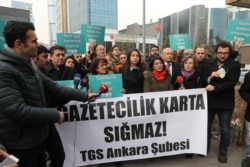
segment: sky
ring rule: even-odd
[[[156,22],[160,18],[164,17],[188,8],[194,5],[202,4],[209,8],[214,7],[225,7],[225,0],[172,0],[174,1],[166,0],[145,0],[145,11],[146,15],[145,19],[145,23]],[[143,6],[143,0],[118,0],[118,30],[125,29],[129,25],[135,23],[142,24],[143,12],[142,8]],[[48,19],[47,4],[47,0],[17,0],[15,1],[26,2],[33,4],[33,13],[35,21],[36,33],[40,42],[49,43],[49,30]],[[10,4],[10,0],[1,0],[1,6],[7,6]]]

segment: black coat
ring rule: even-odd
[[[125,88],[126,92],[126,94],[137,93],[141,93],[143,92],[144,78],[143,73],[143,69],[136,69],[130,70],[132,69],[123,67],[121,70],[122,74],[123,84],[123,88]]]
[[[224,68],[224,69],[226,73],[224,78],[215,78],[209,83],[215,87],[215,90],[211,92],[208,92],[208,108],[213,109],[229,110],[233,110],[234,109],[235,95],[235,90],[234,88],[237,83],[239,79],[240,73],[240,64],[236,62],[230,58],[228,58],[224,63],[224,65],[220,68]],[[217,59],[211,61],[209,61],[207,67],[207,73],[206,82],[211,73],[219,70],[218,65]]]
[[[199,72],[198,73],[197,68],[194,73],[194,74],[187,78],[186,79],[183,75],[184,82],[183,83],[183,87],[184,85],[185,89],[191,89],[200,88],[203,86],[199,83],[201,83],[200,80],[201,78]]]
[[[244,81],[239,90],[239,93],[241,97],[245,100],[247,104],[247,108],[246,109],[244,118],[249,122],[250,122],[250,72],[248,72],[245,76],[245,77]]]
[[[47,76],[51,78],[51,79],[55,81],[64,80],[73,80],[74,78],[74,76],[76,72],[76,70],[65,66],[60,67],[60,69],[55,69],[51,61],[46,68],[46,72]]]
[[[175,62],[171,62],[172,66],[171,82],[172,83],[175,90],[177,90],[179,87],[178,83],[176,82],[177,76],[181,75],[181,65],[180,64]]]

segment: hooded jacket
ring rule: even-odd
[[[59,118],[59,111],[55,108],[46,108],[47,106],[45,97],[45,93],[50,93],[54,97],[58,97],[63,102],[71,100],[87,101],[88,97],[86,93],[66,87],[59,86],[58,84],[47,77],[39,71],[34,62],[26,60],[17,55],[12,49],[6,48],[0,52],[0,142],[8,149],[29,149],[34,148],[44,143],[48,134],[48,124],[58,122]]]

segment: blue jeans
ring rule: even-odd
[[[245,142],[245,146],[246,156],[249,157],[250,157],[250,122],[249,122],[245,120],[246,133]]]
[[[226,154],[228,150],[228,146],[230,145],[230,128],[231,120],[233,112],[233,110],[229,110],[213,109],[208,109],[208,151],[210,147],[211,135],[211,131],[215,115],[216,114],[218,115],[220,126],[220,138],[219,151],[220,153],[224,153]]]

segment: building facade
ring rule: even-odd
[[[231,19],[250,20],[250,11],[244,10],[246,11],[239,11],[231,12],[230,10],[222,8],[207,8],[203,5],[196,5],[184,10],[159,19],[157,23],[162,24],[161,36],[158,43],[160,44],[164,43],[164,41],[168,40],[168,36],[172,34],[188,34],[190,37],[190,41],[193,48],[194,48],[199,44],[203,44],[216,45],[217,42],[223,40],[227,27]]]
[[[69,11],[70,27],[71,32],[74,32],[78,30],[81,26],[81,24],[87,24],[92,25],[103,26],[108,29],[118,29],[118,11],[117,0],[94,0],[96,1],[88,0],[70,0],[69,3],[69,9],[74,9]]]
[[[58,26],[57,27],[58,32],[69,32],[73,33],[75,32],[79,32],[81,28],[81,24],[86,24],[99,26],[103,26],[107,29],[113,29],[117,30],[118,28],[118,7],[117,0],[94,0],[96,1],[88,0],[56,0],[56,4],[57,22]],[[67,25],[67,29],[63,26],[63,25]]]
[[[32,4],[31,3],[27,3],[16,1],[12,1],[11,4],[12,2],[11,7],[14,8],[19,9],[28,10],[30,15],[30,22],[34,23],[33,11]]]

